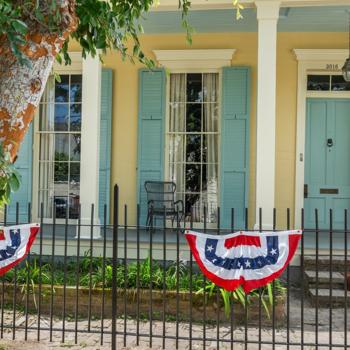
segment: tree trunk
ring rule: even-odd
[[[34,116],[35,111],[38,106],[54,61],[55,57],[68,37],[71,32],[75,30],[77,21],[75,11],[75,0],[57,0],[60,6],[60,10],[62,15],[62,31],[61,35],[54,33],[49,33],[42,30],[33,25],[31,29],[29,25],[29,32],[27,36],[27,44],[20,49],[29,59],[31,66],[21,65],[11,51],[6,37],[0,37],[0,141],[5,151],[9,151],[11,156],[12,161],[14,161],[20,146]],[[33,20],[28,19],[27,24]]]

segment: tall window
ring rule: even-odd
[[[82,76],[77,74],[73,75],[60,75],[60,82],[56,81],[52,76],[48,82],[40,104],[39,113],[39,135],[40,139],[39,162],[39,205],[43,202],[44,210],[44,217],[48,218],[52,218],[54,208],[56,208],[56,217],[74,219],[78,217],[78,208],[80,189],[80,148],[81,132]]]
[[[169,109],[170,113],[168,129],[169,161],[169,178],[177,184],[177,196],[184,201],[186,214],[190,213],[192,208],[194,222],[204,222],[204,217],[209,222],[213,223],[217,221],[218,189],[218,154],[219,122],[218,87],[219,75],[215,73],[207,73],[199,74],[170,74],[170,104]]]

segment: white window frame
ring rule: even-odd
[[[221,163],[221,134],[222,100],[222,67],[231,66],[233,57],[236,51],[235,49],[189,49],[187,50],[155,50],[153,51],[160,66],[166,68],[167,72],[171,74],[182,73],[186,74],[197,73],[215,73],[219,74],[218,102],[219,106],[218,131],[218,191],[217,196],[218,206],[220,206],[220,200],[221,184],[220,180],[221,176],[221,171],[220,167]],[[169,159],[166,152],[169,148],[169,139],[167,136],[169,133],[169,126],[170,112],[169,108],[170,94],[170,79],[167,79],[166,88],[166,97],[165,140],[165,144],[164,175],[167,180],[169,177]],[[217,224],[213,223],[206,223],[207,229],[213,229],[217,228]],[[200,229],[204,227],[204,223],[196,222],[193,227]]]
[[[39,221],[40,219],[39,200],[38,196],[39,188],[39,183],[40,165],[39,161],[40,147],[40,137],[39,126],[40,122],[39,117],[39,106],[36,111],[35,116],[33,122],[33,161],[32,165],[33,171],[33,177],[32,184],[33,188],[32,195],[32,216],[34,221]],[[82,63],[82,57],[80,52],[69,52],[72,61],[71,65],[61,65],[55,61],[52,71],[58,74],[83,74]],[[49,224],[53,222],[53,218],[43,218],[43,223],[47,223]],[[56,219],[56,223],[60,224],[65,223],[66,219]],[[77,219],[68,219],[68,224],[73,224],[77,222]],[[83,105],[83,101],[82,99],[81,105]]]
[[[218,107],[218,131],[216,135],[218,136],[218,177],[217,200],[218,206],[220,206],[220,177],[221,171],[220,167],[221,161],[221,123],[222,101],[222,69],[210,69],[202,70],[194,69],[196,70],[187,69],[185,70],[181,69],[179,70],[174,70],[170,71],[170,74],[193,74],[198,73],[202,74],[209,73],[213,73],[218,74],[218,101],[217,99]],[[169,179],[170,175],[169,170],[169,160],[168,153],[170,145],[169,144],[169,135],[174,133],[169,132],[170,112],[170,79],[167,79],[166,88],[166,98],[165,139],[165,146],[164,173],[165,179]],[[203,228],[205,223],[198,222],[193,223],[194,228]],[[217,228],[217,224],[213,223],[206,223],[206,227],[210,229]],[[199,135],[204,135],[204,132],[200,132]],[[200,164],[204,164],[201,161]],[[169,224],[171,222],[169,219]]]

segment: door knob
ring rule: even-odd
[[[327,147],[332,147],[333,145],[333,139],[332,138],[328,138],[327,141]]]

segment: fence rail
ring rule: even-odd
[[[314,211],[315,227],[304,229],[296,263],[288,267],[283,277],[268,286],[246,295],[240,290],[234,293],[228,293],[210,283],[200,272],[187,247],[183,237],[183,227],[193,227],[193,222],[177,223],[173,227],[165,220],[160,224],[144,227],[140,222],[140,207],[137,208],[137,225],[128,225],[128,206],[120,211],[118,189],[115,185],[114,198],[113,225],[107,225],[107,206],[104,207],[104,219],[100,226],[93,223],[93,206],[90,225],[82,224],[80,214],[74,226],[66,218],[64,224],[59,225],[54,216],[49,235],[44,232],[48,227],[41,216],[42,230],[33,249],[25,261],[1,278],[0,287],[1,315],[0,338],[70,342],[77,344],[85,340],[85,334],[91,334],[97,343],[115,349],[125,346],[145,344],[151,347],[186,349],[243,349],[260,349],[269,345],[271,349],[348,348],[350,328],[348,322],[349,312],[350,262],[348,258],[349,233],[348,226],[348,211],[344,210],[343,229],[333,229],[333,211],[329,212],[329,228],[319,228],[319,210]],[[248,229],[248,209],[245,213],[245,228],[234,226],[235,210],[231,210],[231,230]],[[291,229],[291,214],[288,208],[285,213],[286,221],[283,229]],[[81,237],[81,229],[89,227],[90,237]],[[209,230],[219,234],[226,233],[217,222],[217,228]],[[262,229],[262,210],[260,210],[258,231]],[[273,230],[277,230],[275,209],[273,215]],[[31,221],[31,206],[28,204],[28,222]],[[209,232],[204,218],[202,232]],[[19,208],[17,203],[16,223],[19,222]],[[95,239],[95,229],[99,229],[100,237]],[[304,211],[301,211],[301,222],[304,227]],[[8,224],[5,210],[4,225]],[[117,217],[119,212],[123,212],[122,218]],[[73,226],[74,235],[69,233]]]

